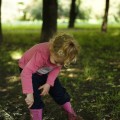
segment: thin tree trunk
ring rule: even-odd
[[[1,10],[2,0],[0,0],[0,44],[2,43],[3,35],[2,37],[2,33],[1,20]]]
[[[77,14],[76,7],[76,0],[72,0],[70,9],[69,22],[68,28],[74,28],[74,25]]]
[[[104,15],[103,20],[102,26],[101,29],[102,32],[107,32],[107,27],[108,17],[109,5],[109,0],[106,0],[106,6]]]
[[[57,0],[43,0],[43,20],[42,29],[41,33],[40,42],[44,42],[49,40],[57,31],[57,11],[58,7]]]

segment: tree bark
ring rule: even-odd
[[[108,17],[109,5],[109,1],[111,0],[106,0],[106,4],[105,11],[103,19],[103,21],[101,29],[102,32],[107,32],[107,27]]]
[[[1,10],[2,0],[0,0],[0,44],[1,44],[3,39],[2,32],[1,19]]]
[[[72,0],[70,9],[69,22],[68,28],[74,28],[74,25],[77,14],[76,7],[76,0]]]
[[[43,0],[43,20],[42,29],[41,33],[40,42],[44,42],[49,40],[57,31],[57,11],[58,7],[57,0]]]

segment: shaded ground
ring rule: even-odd
[[[84,31],[78,29],[74,31],[70,30],[69,32],[74,33],[75,37],[79,42],[81,46],[81,53],[78,62],[70,67],[69,69],[62,69],[60,76],[62,84],[66,87],[71,96],[71,101],[74,108],[78,114],[82,115],[85,120],[119,120],[120,116],[120,57],[120,29],[116,29],[112,30],[112,29],[106,34],[99,33],[97,29],[90,30],[84,29]],[[1,95],[0,104],[0,120],[12,120],[12,118],[15,120],[29,120],[29,112],[26,105],[25,106],[24,97],[21,91],[21,84],[19,76],[19,72],[17,64],[17,58],[21,54],[27,49],[34,44],[38,42],[39,35],[39,31],[32,32],[19,32],[15,33],[15,31],[11,32],[7,31],[8,32],[4,32],[5,39],[3,44],[0,49],[1,49],[0,54],[0,97]],[[56,105],[52,99],[48,96],[43,98],[46,105],[44,111],[44,120],[66,120],[66,116],[59,106]],[[67,30],[62,30],[65,31]]]

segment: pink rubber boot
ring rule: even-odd
[[[76,115],[76,114],[73,109],[72,110],[71,103],[70,102],[66,102],[66,103],[62,105],[62,108],[66,111],[68,116],[68,120],[83,120],[82,117]]]
[[[30,109],[31,120],[42,120],[42,109]]]

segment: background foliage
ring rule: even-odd
[[[17,0],[19,1],[14,0],[8,1],[10,0],[3,0],[2,5],[2,10],[3,14],[2,15],[3,21],[11,21],[16,19],[23,20],[40,20],[42,15],[42,0]],[[92,2],[89,0],[76,0],[76,2],[77,8],[79,13],[77,17],[78,19],[85,20],[89,22],[93,22],[100,23],[102,19],[104,12],[105,5],[105,1],[103,0],[92,0]],[[110,3],[109,17],[109,21],[110,23],[119,22],[120,20],[120,1],[118,0],[111,0]],[[58,17],[62,19],[64,18],[64,19],[69,17],[70,3],[72,2],[69,0],[58,0],[59,9],[58,10]]]

